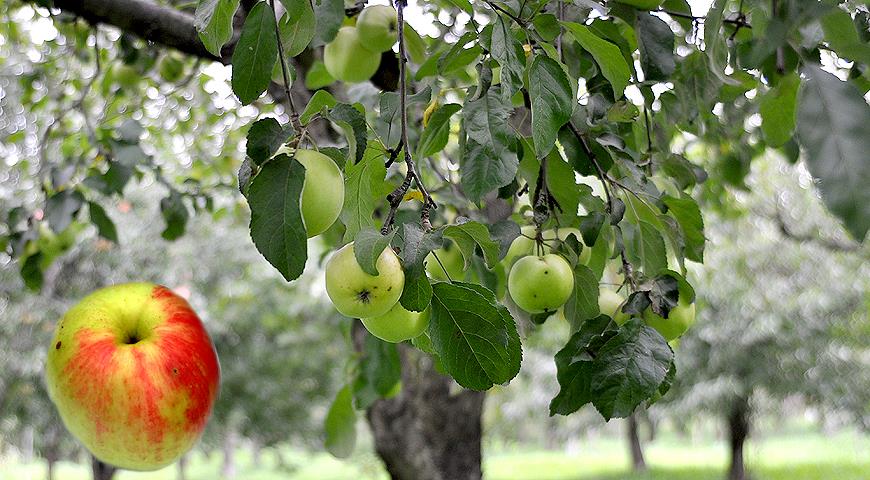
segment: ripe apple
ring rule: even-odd
[[[380,53],[391,49],[396,42],[398,30],[397,13],[395,9],[391,6],[385,5],[374,5],[364,8],[358,17],[356,25],[361,43],[364,48],[374,52]]]
[[[203,431],[218,393],[220,370],[214,347],[202,323],[186,301],[165,287],[147,283],[130,283],[103,288],[89,295],[67,312],[58,324],[47,356],[46,377],[48,392],[68,430],[100,461],[131,470],[156,470],[173,462],[192,447]]]
[[[690,303],[681,296],[676,307],[670,310],[668,317],[664,318],[654,313],[651,309],[647,308],[643,313],[643,317],[646,323],[659,331],[666,340],[671,341],[678,338],[689,329],[694,322],[696,312],[694,303]]]
[[[399,258],[391,248],[385,248],[377,260],[376,265],[379,275],[373,276],[365,272],[357,262],[353,248],[353,241],[335,252],[326,265],[325,272],[327,294],[339,312],[346,316],[354,318],[371,318],[386,314],[397,302],[402,294],[405,278]]]
[[[364,326],[371,334],[387,342],[396,343],[414,338],[423,333],[429,323],[429,311],[427,309],[422,312],[415,312],[407,310],[398,301],[387,313],[376,317],[366,318],[361,319]]]
[[[665,0],[615,0],[616,2],[631,6],[641,10],[653,10],[658,8]]]
[[[511,269],[508,280],[508,290],[515,303],[526,312],[533,313],[541,313],[554,311],[564,304],[571,295],[574,284],[573,274],[570,264],[563,258],[555,254],[549,254],[542,256],[526,256],[516,262]]]
[[[535,227],[530,225],[521,227],[521,235],[516,238],[511,244],[503,260],[504,264],[509,267],[513,262],[522,257],[530,255],[536,255],[535,241],[533,239],[535,235]],[[582,245],[583,241],[579,229],[567,227],[569,228],[561,228],[557,231],[552,229],[543,231],[542,236],[545,242],[544,247],[544,254],[554,253],[552,246],[555,246],[556,238],[563,241],[568,238],[569,235],[573,233]],[[588,264],[591,254],[591,248],[584,245],[579,257],[579,262],[583,264]]]
[[[631,316],[621,311],[621,308],[625,300],[619,293],[609,288],[600,288],[599,291],[598,303],[601,314],[608,315],[619,325],[621,325],[628,321]]]
[[[335,38],[324,47],[323,61],[329,74],[336,79],[348,83],[358,83],[366,81],[374,75],[378,68],[381,56],[380,52],[372,52],[362,47],[357,28],[350,26],[345,26],[340,28]]]

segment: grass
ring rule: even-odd
[[[487,452],[484,463],[485,479],[493,480],[722,480],[727,462],[727,450],[722,442],[706,441],[694,442],[667,435],[647,445],[645,451],[650,470],[643,474],[630,474],[625,445],[618,439],[598,439],[582,443],[577,453],[503,448],[500,452]],[[844,432],[831,436],[809,433],[776,436],[757,440],[749,444],[746,454],[747,465],[755,480],[865,480],[870,474],[870,438],[853,432]],[[240,450],[237,456],[238,478],[248,480],[328,480],[363,479],[378,480],[387,478],[378,460],[369,453],[360,453],[349,461],[339,461],[324,453],[312,453],[287,448],[281,451],[289,469],[280,469],[273,451],[264,453],[260,468],[255,468],[249,451]],[[45,478],[44,463],[22,464],[0,459],[0,480],[33,480]],[[216,454],[208,457],[198,452],[191,457],[187,471],[189,480],[217,479],[222,456]],[[170,467],[161,471],[145,473],[123,472],[115,478],[122,480],[173,480],[177,478],[176,467]],[[58,467],[56,479],[85,480],[90,478],[87,467],[63,461]]]

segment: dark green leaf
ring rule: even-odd
[[[858,241],[862,241],[870,227],[870,140],[867,129],[870,124],[870,107],[855,87],[822,70],[818,66],[807,64],[804,69],[809,78],[801,90],[798,114],[798,126],[799,140],[806,152],[806,160],[810,173],[818,179],[822,197],[829,209],[843,221],[846,227]]]
[[[84,198],[80,192],[71,189],[67,189],[59,192],[47,198],[45,205],[45,216],[52,230],[59,233],[65,230],[72,222],[84,203]]]
[[[434,154],[444,149],[449,139],[450,125],[450,117],[461,109],[461,105],[452,103],[440,106],[429,118],[428,123],[422,133],[418,142],[417,155],[420,159]]]
[[[767,92],[761,97],[759,109],[762,119],[762,131],[766,143],[772,147],[782,146],[792,138],[796,122],[796,111],[797,95],[800,84],[800,79],[797,73],[792,73],[780,79],[778,84]]]
[[[499,257],[500,249],[498,244],[491,239],[488,229],[484,225],[474,221],[470,221],[456,225],[449,225],[443,231],[443,236],[449,238],[454,241],[459,248],[464,258],[464,270],[470,266],[476,248],[479,247],[482,252],[488,268],[493,268],[499,261]]]
[[[850,14],[845,10],[838,8],[833,8],[831,12],[823,16],[820,21],[828,45],[841,57],[862,63],[866,65],[870,64],[870,45],[860,39],[854,23]]]
[[[572,331],[577,331],[584,321],[597,317],[600,313],[598,303],[599,287],[597,278],[590,268],[582,264],[577,264],[574,269],[574,289],[572,293],[564,307],[564,311],[565,317],[571,326]]]
[[[385,236],[373,228],[367,227],[359,231],[356,235],[353,249],[356,259],[363,271],[374,276],[380,275],[377,269],[377,261],[383,251],[391,242],[395,234],[395,230]]]
[[[353,392],[349,384],[338,392],[327,414],[324,425],[325,435],[325,448],[329,453],[338,458],[346,458],[350,456],[354,449],[356,438],[356,415],[353,405]]]
[[[118,243],[117,231],[114,223],[103,208],[98,204],[94,202],[89,202],[89,214],[92,225],[93,223],[97,228],[99,235],[107,240]]]
[[[350,242],[362,228],[375,226],[373,215],[376,203],[381,200],[375,197],[383,190],[384,180],[386,173],[386,169],[384,165],[382,154],[375,154],[375,148],[368,148],[367,153],[371,150],[372,154],[366,156],[358,163],[349,162],[346,166],[345,193],[345,199],[340,218],[346,229],[345,240]]]
[[[518,224],[511,220],[503,220],[489,226],[490,237],[499,244],[499,258],[501,259],[505,257],[513,241],[521,235],[521,230]]]
[[[293,134],[292,126],[283,127],[275,118],[269,117],[258,120],[252,124],[247,134],[246,153],[258,166],[273,156],[282,144],[289,140]]]
[[[512,107],[500,94],[500,88],[493,87],[487,93],[476,100],[466,102],[463,108],[463,125],[468,138],[465,143],[460,161],[461,182],[463,190],[470,200],[477,202],[487,193],[510,183],[516,176],[518,161],[515,154],[509,148],[514,139],[514,135],[507,123]]]
[[[573,91],[566,75],[559,63],[545,55],[537,55],[531,65],[529,75],[529,92],[531,104],[531,117],[532,133],[536,156],[541,159],[546,156],[554,147],[559,130],[571,117],[575,103]]]
[[[44,279],[43,273],[41,267],[43,257],[42,253],[38,252],[27,257],[22,264],[21,267],[20,273],[26,287],[32,291],[39,291],[43,285]]]
[[[315,35],[310,44],[311,48],[321,46],[333,40],[342,24],[344,17],[344,0],[313,0],[312,4],[316,21]]]
[[[626,252],[633,263],[641,265],[645,274],[654,275],[667,267],[666,249],[662,235],[652,224],[641,221],[636,225],[623,223],[622,227],[624,232]]]
[[[300,54],[308,46],[315,34],[316,22],[313,9],[309,0],[281,0],[281,3],[286,7],[286,12],[279,22],[279,28],[282,44],[284,47],[285,56],[293,57]]]
[[[344,132],[347,139],[349,151],[349,159],[354,163],[359,162],[363,157],[367,140],[367,127],[364,113],[359,111],[355,106],[343,103],[339,103],[329,111],[328,118],[340,126]]]
[[[411,311],[420,312],[424,310],[430,305],[433,292],[433,289],[427,276],[421,272],[413,277],[409,277],[406,273],[404,288],[400,300],[401,305],[406,309]]]
[[[536,30],[545,41],[552,42],[557,38],[561,30],[557,17],[552,14],[539,14],[534,17],[532,22]]]
[[[303,272],[307,258],[307,236],[301,216],[300,201],[304,177],[304,167],[288,155],[281,154],[265,164],[250,185],[247,198],[251,211],[250,232],[255,245],[264,258],[278,270],[287,281],[291,281],[299,277]]]
[[[595,345],[599,346],[616,334],[616,326],[609,317],[602,315],[584,322],[578,331],[573,334],[565,346],[556,354],[555,359],[557,370],[557,379],[560,386],[560,391],[552,400],[549,407],[550,415],[569,415],[593,400],[592,393],[592,378],[594,371]]]
[[[372,335],[367,333],[364,340],[358,372],[353,385],[353,393],[356,408],[363,410],[368,408],[375,400],[389,395],[397,383],[401,381],[401,366],[399,354],[395,344],[383,341]]]
[[[549,190],[558,203],[564,217],[575,218],[577,215],[581,192],[577,185],[573,168],[566,162],[557,150],[552,150],[548,156],[546,183]]]
[[[604,76],[612,85],[615,99],[619,99],[623,94],[625,88],[628,84],[631,76],[628,64],[617,46],[596,36],[586,26],[570,22],[562,23],[582,47],[591,54],[601,69]]]
[[[178,192],[173,190],[168,197],[161,200],[160,205],[161,213],[164,219],[166,226],[161,235],[165,240],[174,240],[180,237],[184,234],[189,216],[188,209],[183,201],[183,197]]]
[[[480,46],[476,41],[476,35],[472,32],[467,32],[447,51],[437,61],[438,72],[443,75],[447,75],[466,67],[478,58],[482,51]],[[471,42],[476,42],[468,48],[463,47]]]
[[[266,2],[258,2],[253,7],[245,20],[239,40],[233,52],[232,65],[232,89],[242,104],[247,105],[257,99],[267,88],[271,80],[271,74],[277,59],[278,47],[275,34],[276,22],[274,13]]]
[[[233,19],[240,2],[239,0],[199,0],[194,15],[194,25],[205,48],[214,55],[220,57],[222,47],[232,38],[233,30]]]
[[[696,262],[703,262],[703,256],[705,244],[704,229],[704,224],[700,209],[695,200],[683,193],[680,198],[671,197],[667,195],[663,197],[663,201],[668,208],[670,213],[677,221],[682,231],[685,243],[684,250],[685,257]]]
[[[676,66],[674,58],[674,34],[666,22],[646,12],[638,12],[635,23],[635,27],[640,55],[641,66],[646,80],[662,81],[667,79],[674,73]]]
[[[490,52],[492,56],[501,66],[501,75],[502,93],[507,100],[523,87],[523,78],[525,67],[525,56],[522,46],[511,31],[511,21],[505,19],[504,15],[497,15],[497,19],[493,24]]]

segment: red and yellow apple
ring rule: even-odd
[[[67,312],[58,324],[47,356],[46,377],[49,394],[68,430],[100,461],[130,470],[155,470],[170,464],[190,449],[201,435],[218,394],[220,371],[215,349],[202,323],[186,301],[165,287],[147,283],[130,283],[103,288],[89,295]]]

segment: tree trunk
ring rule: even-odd
[[[237,473],[234,454],[235,454],[237,435],[234,429],[230,429],[224,439],[223,446],[223,462],[221,468],[221,478],[226,479],[231,479],[235,477]]]
[[[430,356],[403,344],[400,348],[403,368],[401,393],[394,398],[378,400],[369,408],[367,417],[373,433],[376,450],[393,480],[479,480],[482,475],[481,463],[482,413],[484,393],[459,389],[451,379],[436,372]]]
[[[745,480],[748,478],[746,473],[744,461],[744,445],[749,433],[749,415],[750,411],[748,401],[749,400],[741,398],[734,402],[729,413],[727,418],[729,438],[730,445],[731,459],[728,477],[729,480]]]
[[[116,467],[103,463],[92,456],[92,464],[93,480],[111,480],[114,476],[116,472]]]
[[[177,462],[177,480],[186,480],[187,476],[186,475],[186,468],[188,460],[188,454],[184,454]]]
[[[633,472],[641,472],[647,469],[639,436],[638,420],[635,412],[627,418],[627,437],[632,463]]]
[[[56,461],[55,459],[51,458],[46,458],[47,470],[46,476],[47,480],[54,480],[54,468]]]

